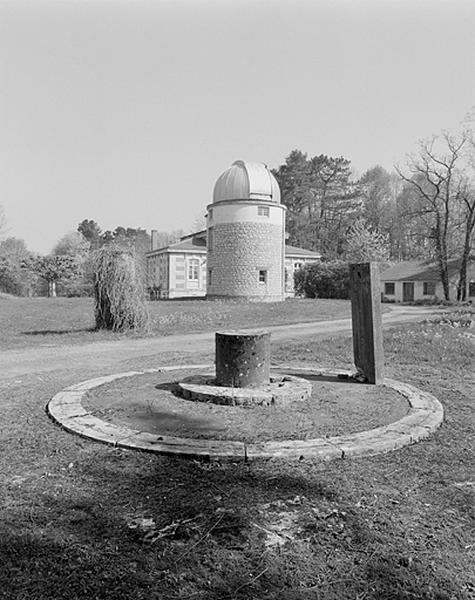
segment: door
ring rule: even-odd
[[[409,302],[414,301],[414,283],[412,282],[403,282],[403,302]]]

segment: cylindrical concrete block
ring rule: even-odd
[[[220,386],[244,388],[242,387],[257,387],[268,384],[270,380],[270,333],[266,331],[236,332],[217,332],[215,336],[216,364],[216,384]]]

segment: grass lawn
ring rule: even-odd
[[[50,396],[67,385],[104,373],[85,372],[78,363],[69,370],[0,381],[2,416],[0,423],[1,470],[0,475],[0,598],[11,600],[248,600],[472,600],[475,596],[475,429],[473,403],[475,376],[475,329],[458,326],[444,317],[444,322],[402,326],[384,333],[388,375],[414,384],[436,395],[444,405],[446,416],[443,426],[429,440],[387,455],[365,459],[331,462],[270,460],[247,463],[201,463],[111,448],[67,433],[47,419],[44,408]],[[323,341],[275,345],[272,359],[338,366],[351,365],[351,339],[339,336]],[[183,353],[183,360],[191,361],[210,358]],[[170,364],[170,357],[162,356],[161,364]]]
[[[215,330],[222,327],[231,328],[244,328],[325,320],[350,317],[350,302],[345,300],[288,299],[284,302],[266,303],[247,303],[223,301],[185,300],[148,302],[151,319],[149,335],[164,335]],[[89,298],[10,298],[0,297],[0,348],[18,348],[36,345],[57,345],[115,339],[136,334],[132,333],[118,334],[105,331],[94,331],[94,313],[93,300]]]

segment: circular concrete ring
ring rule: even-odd
[[[54,396],[48,404],[47,411],[51,418],[66,430],[93,440],[119,447],[156,453],[209,460],[249,460],[255,458],[314,458],[325,460],[369,456],[390,452],[424,439],[436,430],[443,421],[443,406],[434,396],[409,384],[386,378],[383,385],[400,393],[409,402],[409,413],[397,422],[366,431],[340,436],[332,436],[307,440],[274,441],[248,444],[238,441],[207,440],[162,436],[106,422],[92,415],[83,407],[81,402],[87,391],[118,379],[149,373],[158,373],[180,370],[210,369],[211,365],[179,365],[110,375],[89,380],[66,388]],[[278,369],[285,369],[325,376],[352,375],[347,371],[331,369],[307,368],[280,365]]]

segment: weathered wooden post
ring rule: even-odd
[[[366,382],[373,384],[380,384],[383,380],[384,358],[383,349],[381,311],[380,280],[378,263],[368,262],[369,263],[350,264],[350,280],[354,361],[358,372],[365,378]]]
[[[266,331],[248,331],[244,332],[217,332],[215,336],[216,368],[216,384],[220,386],[233,387],[257,387],[268,384],[270,380],[270,333]]]

